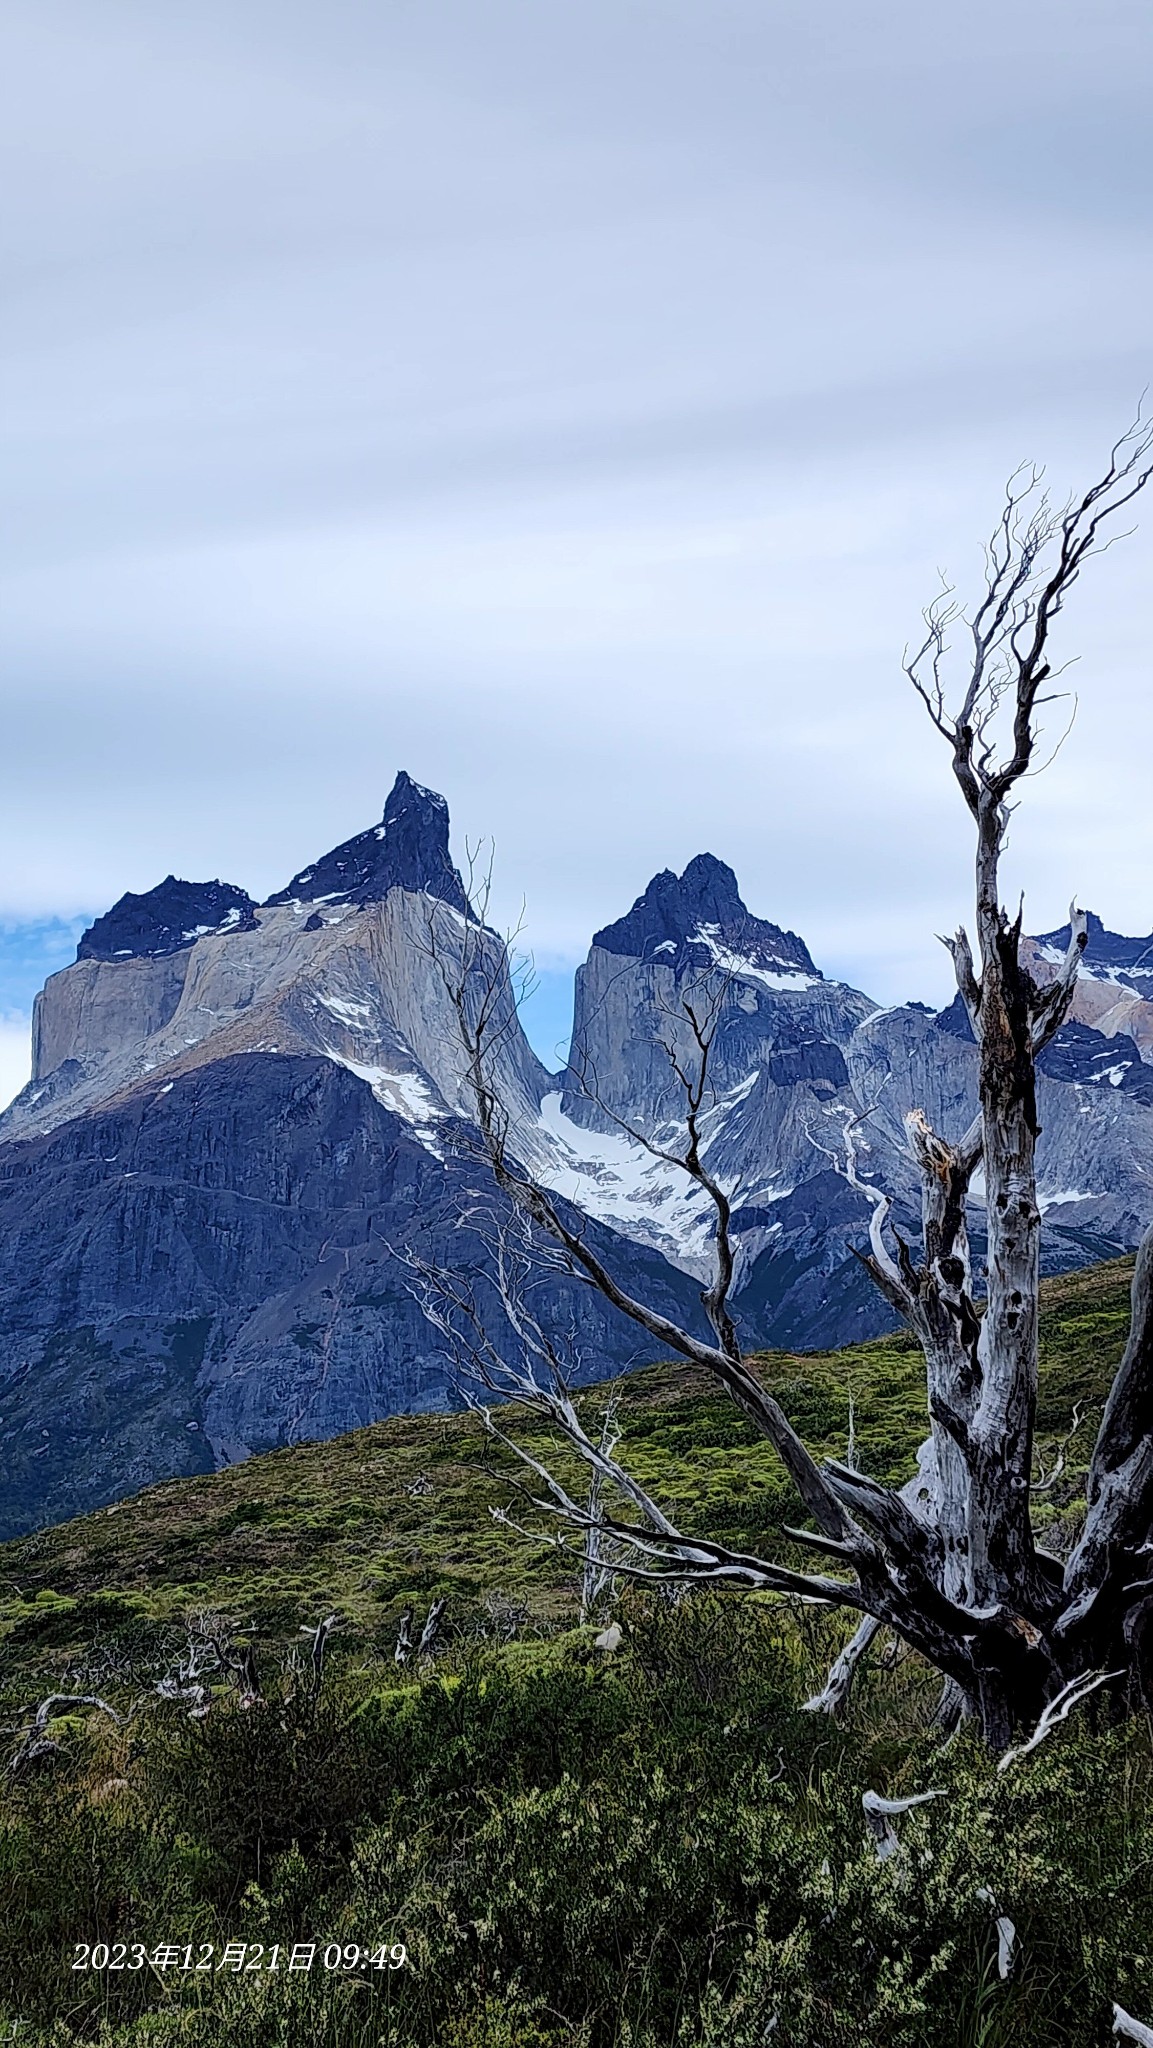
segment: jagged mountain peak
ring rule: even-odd
[[[1099,975],[1121,972],[1122,976],[1135,975],[1153,989],[1153,933],[1143,937],[1130,937],[1108,930],[1098,914],[1087,912],[1088,940],[1082,960],[1083,968]],[[1062,958],[1069,942],[1070,927],[1066,924],[1057,930],[1036,936],[1032,942],[1047,957]]]
[[[141,957],[161,957],[191,946],[201,937],[254,927],[255,903],[245,890],[219,880],[192,882],[169,875],[151,891],[139,894],[128,892],[81,936],[77,949],[77,960],[113,961]]]
[[[1099,1085],[1107,1089],[1124,1089],[1128,1095],[1153,1106],[1153,1070],[1142,1060],[1139,1047],[1130,1035],[1119,1031],[1107,1035],[1071,1015],[1039,1056],[1038,1071],[1050,1078],[1085,1086]],[[975,1043],[972,1028],[961,994],[931,1020],[935,1029],[971,1044]]]
[[[288,902],[352,901],[361,904],[382,900],[391,888],[430,893],[463,913],[468,908],[463,885],[449,853],[449,811],[444,797],[420,785],[403,770],[398,773],[379,823],[341,844],[295,876],[286,888],[267,898],[268,907]]]
[[[659,872],[624,917],[594,933],[593,946],[619,956],[642,959],[660,958],[675,966],[702,950],[733,967],[743,960],[759,967],[821,979],[802,938],[750,913],[742,899],[733,869],[708,852],[693,857],[679,878],[671,869]]]

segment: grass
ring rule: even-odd
[[[446,1596],[458,1624],[498,1596],[523,1604],[542,1627],[572,1623],[579,1594],[571,1554],[546,1548],[494,1522],[491,1510],[509,1503],[513,1463],[490,1446],[477,1416],[465,1413],[394,1418],[328,1442],[299,1444],[211,1474],[161,1483],[118,1505],[0,1546],[0,1689],[63,1667],[96,1636],[209,1609],[278,1642],[335,1610],[347,1634],[370,1654],[392,1638],[397,1616],[407,1604]],[[686,1525],[742,1544],[780,1547],[779,1523],[795,1518],[795,1501],[777,1457],[723,1393],[686,1364],[660,1364],[617,1382],[623,1455],[640,1477]],[[844,1454],[852,1403],[858,1455],[864,1468],[889,1481],[906,1478],[925,1428],[923,1365],[913,1341],[899,1334],[825,1354],[764,1354],[758,1368],[808,1443],[816,1450]],[[1059,1487],[1039,1504],[1039,1518],[1050,1522],[1075,1508],[1096,1421],[1126,1338],[1132,1259],[1124,1259],[1043,1282],[1039,1448],[1065,1435],[1078,1402],[1085,1416]],[[539,1421],[509,1414],[519,1437],[539,1450],[547,1448]],[[581,1397],[595,1411],[610,1389],[599,1386]]]
[[[490,1449],[476,1416],[400,1417],[328,1443],[302,1444],[215,1474],[184,1479],[0,1548],[0,1710],[13,1735],[45,1693],[100,1691],[126,1718],[62,1707],[47,1725],[54,1751],[0,1785],[0,2036],[36,2048],[586,2048],[966,2048],[1101,2048],[1113,1999],[1153,2019],[1153,1750],[1143,1721],[1113,1726],[1100,1700],[1004,1777],[968,1736],[943,1746],[931,1723],[937,1683],[915,1658],[863,1668],[847,1725],[797,1711],[843,1634],[844,1619],[752,1597],[666,1601],[625,1589],[623,1649],[608,1658],[578,1625],[574,1557],[496,1524],[516,1468]],[[780,1526],[797,1512],[778,1460],[727,1399],[689,1368],[663,1363],[618,1383],[622,1453],[686,1525],[782,1553]],[[759,1369],[815,1451],[844,1452],[852,1409],[859,1461],[881,1477],[903,1479],[925,1428],[922,1364],[912,1342],[891,1337],[825,1355],[766,1354]],[[1075,1520],[1096,1420],[1126,1337],[1131,1259],[1044,1283],[1039,1446],[1047,1464],[1078,1403],[1085,1413],[1060,1483],[1037,1504],[1048,1523]],[[405,1942],[410,1960],[400,1975],[73,1971],[74,1943],[294,1943]],[[255,1646],[263,1688],[254,1704],[210,1673],[207,1713],[155,1695],[196,1614]],[[945,1795],[902,1819],[900,1856],[879,1866],[860,1819],[864,1788],[895,1794],[935,1787]],[[392,1656],[400,1610],[447,1597],[449,1637],[432,1668],[397,1670]],[[1019,1928],[1015,1973],[1000,1981],[988,1892]],[[322,1684],[312,1681],[300,1628],[339,1615]],[[505,1411],[516,1434],[546,1450],[538,1420]]]

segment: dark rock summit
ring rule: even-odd
[[[892,1193],[894,1223],[915,1243],[921,1206],[903,1120],[915,1108],[952,1140],[977,1108],[978,1054],[960,1001],[937,1017],[916,1003],[887,1008],[818,969],[800,937],[747,911],[732,870],[709,853],[655,877],[627,914],[600,930],[576,978],[572,1054],[563,1077],[545,1071],[522,1033],[500,940],[465,928],[466,893],[450,858],[446,802],[400,773],[378,825],[337,847],[262,906],[228,884],[177,881],[122,900],[84,935],[76,964],[50,977],[35,1006],[33,1080],[0,1117],[0,1432],[6,1445],[9,1532],[101,1504],[150,1481],[454,1398],[444,1339],[413,1286],[413,1264],[463,1275],[496,1347],[515,1345],[493,1285],[491,1234],[503,1205],[477,1155],[457,1024],[438,963],[450,958],[498,1005],[493,1077],[517,1157],[567,1206],[622,1288],[679,1320],[696,1317],[715,1242],[715,1211],[704,1190],[676,1165],[686,1137],[683,1073],[700,1057],[684,1004],[703,988],[715,1032],[698,1124],[702,1158],[731,1198],[736,1258],[732,1303],[745,1347],[826,1348],[891,1327],[892,1317],[855,1254],[866,1241],[871,1204],[843,1175],[845,1131],[854,1127],[861,1176]],[[1153,940],[1121,938],[1095,919],[1071,1014],[1038,1065],[1039,1179],[1046,1267],[1079,1264],[1133,1247],[1153,1212]],[[543,1281],[533,1308],[572,1345],[575,1376],[590,1380],[652,1357],[652,1341],[559,1269]],[[1059,972],[1065,934],[1023,940],[1025,965],[1042,982]],[[979,1193],[970,1223],[978,1262],[983,1244]]]
[[[266,899],[269,907],[289,902],[352,901],[359,905],[382,900],[392,888],[431,894],[463,913],[467,907],[463,883],[449,855],[449,814],[446,799],[414,782],[406,772],[400,771],[387,800],[381,823],[344,842],[294,877],[287,887]]]
[[[152,890],[142,894],[127,893],[83,934],[77,947],[77,960],[91,959],[105,961],[142,957],[161,957],[194,945],[202,937],[253,927],[255,904],[245,890],[220,881],[190,882],[170,875]]]
[[[1104,974],[1128,984],[1144,995],[1153,994],[1153,936],[1131,938],[1108,930],[1099,916],[1089,911],[1087,915],[1088,941],[1082,959],[1082,968],[1092,973]],[[1056,957],[1064,954],[1069,941],[1069,928],[1067,924],[1058,930],[1038,936],[1034,943],[1040,948],[1047,949]]]
[[[463,913],[467,906],[462,881],[449,855],[449,813],[445,798],[420,786],[401,770],[387,799],[381,823],[344,842],[294,878],[287,888],[269,897],[265,908],[290,902],[351,901],[358,905],[382,900],[392,888],[431,894]],[[245,890],[221,881],[191,882],[171,876],[145,894],[127,893],[82,935],[76,958],[107,961],[168,955],[195,944],[198,938],[254,928],[256,904]]]
[[[795,934],[751,915],[743,902],[733,870],[708,852],[692,858],[679,879],[671,869],[659,872],[624,917],[594,933],[593,945],[618,956],[638,959],[663,958],[671,965],[686,946],[709,951],[707,939],[720,940],[724,949],[765,968],[819,977],[804,942]]]

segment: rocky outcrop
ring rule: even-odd
[[[137,957],[162,957],[191,946],[206,935],[253,928],[255,904],[244,890],[218,880],[200,883],[183,881],[170,874],[160,885],[143,895],[126,894],[80,937],[77,960],[115,961]]]
[[[695,856],[679,878],[670,869],[658,873],[625,916],[594,934],[593,948],[615,956],[645,960],[669,955],[669,964],[708,966],[727,952],[777,976],[821,979],[801,938],[751,914],[741,899],[734,871],[710,853]]]
[[[361,1076],[432,1145],[438,1118],[467,1111],[459,1038],[442,971],[462,957],[465,900],[460,878],[448,863],[448,813],[444,802],[400,775],[385,807],[384,822],[316,863],[304,895],[289,891],[179,946],[126,951],[81,943],[77,963],[50,978],[34,1006],[32,1081],[0,1119],[0,1138],[36,1135],[131,1090],[242,1052],[324,1054]],[[499,1082],[519,1122],[532,1121],[551,1080],[522,1037],[497,938],[472,927],[476,979],[494,978],[507,1023],[497,1059]],[[306,893],[314,883],[342,874],[350,885],[344,892]],[[152,895],[173,900],[168,882]]]
[[[494,1289],[483,1218],[501,1213],[490,1184],[446,1125],[439,1157],[346,1066],[327,1057],[249,1053],[209,1062],[164,1083],[152,1083],[37,1140],[0,1145],[0,1416],[5,1473],[0,1536],[102,1505],[154,1480],[204,1470],[278,1444],[333,1435],[393,1412],[440,1407],[452,1401],[452,1372],[439,1334],[424,1315],[411,1259],[448,1269],[473,1288],[489,1329],[511,1346]],[[558,1274],[537,1307],[570,1351],[577,1380],[642,1362],[652,1347],[589,1288]],[[657,1257],[590,1224],[596,1249],[671,1314],[701,1320],[694,1284]]]
[[[462,914],[467,908],[464,887],[449,853],[449,812],[444,797],[422,787],[401,771],[387,800],[381,823],[343,843],[293,879],[286,888],[268,899],[269,906],[294,903],[363,905],[384,900],[392,889],[432,895]]]
[[[826,1348],[892,1325],[856,1254],[870,1209],[841,1173],[845,1124],[854,1121],[863,1171],[891,1190],[900,1229],[915,1238],[919,1211],[902,1118],[917,1107],[948,1137],[959,1135],[976,1109],[977,1054],[963,1006],[885,1008],[822,973],[799,936],[748,912],[731,870],[709,853],[656,876],[626,914],[598,931],[577,979],[572,1053],[564,1076],[549,1075],[523,1038],[499,938],[477,926],[451,858],[445,800],[399,775],[378,824],[333,849],[261,906],[231,884],[166,881],[144,896],[126,896],[83,937],[75,964],[48,980],[36,1006],[34,1080],[0,1120],[0,1424],[12,1490],[8,1530],[107,1501],[143,1482],[452,1398],[450,1362],[413,1279],[419,1265],[466,1277],[499,1344],[514,1345],[493,1289],[488,1229],[500,1206],[477,1158],[451,983],[495,1007],[495,1087],[510,1116],[510,1146],[572,1209],[624,1287],[697,1322],[716,1221],[710,1200],[675,1162],[685,1138],[683,1071],[696,1067],[693,1021],[712,1037],[708,1088],[700,1106],[701,1154],[732,1200],[738,1259],[734,1308],[745,1345]],[[1070,1019],[1041,1060],[1039,1169],[1048,1266],[1071,1265],[1133,1246],[1153,1212],[1153,941],[1123,939],[1091,918],[1087,968]],[[651,1356],[651,1343],[559,1269],[534,1292],[534,1304],[574,1345],[576,1375],[596,1376]],[[1025,942],[1039,980],[1055,971],[1065,934]],[[979,1184],[972,1233],[981,1251]]]
[[[738,1271],[742,1277],[782,1226],[778,1203],[827,1169],[829,1148],[837,1150],[842,1111],[856,1113],[843,1049],[875,1006],[867,997],[821,975],[799,937],[749,913],[730,869],[711,855],[701,855],[678,877],[658,874],[625,917],[596,933],[587,961],[577,972],[572,1052],[560,1100],[545,1104],[545,1112],[572,1152],[589,1160],[585,1181],[566,1184],[575,1201],[703,1275],[711,1256],[712,1212],[708,1197],[625,1135],[627,1130],[663,1150],[673,1149],[683,1136],[684,1091],[669,1055],[690,1072],[698,1057],[684,1007],[691,1004],[702,1025],[715,1026],[703,1118],[708,1164],[732,1190],[744,1218]],[[820,1319],[820,1342],[832,1340],[830,1322]]]

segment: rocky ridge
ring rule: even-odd
[[[448,988],[469,944],[471,985],[494,990],[501,1019],[497,1079],[519,1155],[584,1217],[624,1282],[693,1317],[711,1252],[712,1206],[668,1156],[684,1139],[684,1100],[667,1052],[691,1063],[695,1050],[685,1000],[714,1034],[701,1126],[705,1160],[731,1193],[738,1250],[736,1307],[748,1344],[823,1347],[877,1333],[890,1321],[855,1257],[869,1211],[841,1174],[844,1124],[868,1111],[863,1164],[893,1191],[903,1228],[916,1233],[916,1193],[902,1138],[905,1110],[920,1106],[947,1136],[960,1131],[976,1106],[976,1051],[962,1006],[885,1008],[819,971],[801,937],[749,912],[730,868],[709,853],[657,875],[627,913],[598,931],[576,981],[572,1052],[564,1074],[550,1075],[523,1038],[498,939],[470,920],[442,797],[399,775],[379,823],[332,850],[260,905],[231,884],[166,881],[147,895],[125,897],[82,938],[75,964],[49,979],[35,1007],[33,1081],[0,1120],[0,1422],[14,1483],[10,1528],[116,1496],[145,1480],[450,1399],[450,1369],[413,1284],[413,1260],[470,1275],[500,1328],[483,1225],[494,1197],[469,1136],[470,1102]],[[1153,940],[1125,940],[1095,920],[1073,1015],[1042,1060],[1040,1177],[1050,1269],[1130,1249],[1153,1212]],[[640,1334],[579,1286],[553,1278],[546,1307],[575,1338],[578,1377],[648,1356]],[[1056,970],[1063,933],[1027,942],[1038,979]]]

